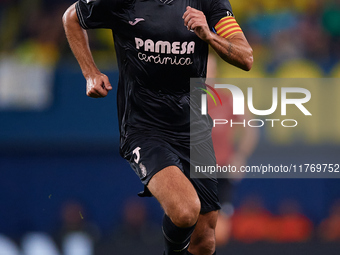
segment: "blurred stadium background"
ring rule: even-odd
[[[0,255],[94,255],[117,254],[162,254],[162,245],[160,227],[162,211],[154,199],[136,199],[136,193],[142,189],[140,182],[128,165],[118,154],[119,139],[114,90],[105,99],[95,100],[85,96],[85,80],[67,44],[62,27],[61,16],[72,1],[30,0],[0,0],[0,223]],[[230,244],[219,249],[219,254],[338,254],[340,246],[340,183],[338,179],[246,179],[234,186],[233,201],[236,211]],[[235,15],[254,50],[255,63],[252,71],[245,73],[223,63],[218,63],[218,77],[229,78],[340,78],[340,0],[231,0]],[[247,163],[252,164],[270,160],[278,164],[288,164],[303,159],[306,163],[317,160],[322,163],[340,163],[340,127],[339,108],[334,107],[332,121],[321,126],[317,120],[310,124],[314,131],[300,134],[298,140],[295,133],[271,132],[261,128],[260,143]],[[99,68],[109,76],[112,84],[116,84],[118,79],[114,50],[110,32],[103,30],[90,31],[91,47]],[[338,102],[339,89],[329,92],[331,101]]]

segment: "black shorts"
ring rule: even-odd
[[[218,186],[219,202],[220,200],[221,204],[226,203],[232,203],[232,196],[233,184],[230,179],[224,178],[220,178],[219,181]]]
[[[226,178],[220,178],[218,181],[218,188],[219,200],[221,204],[221,210],[224,214],[229,216],[230,217],[233,215],[234,211],[234,207],[232,203],[232,199],[233,183],[232,181]]]
[[[177,166],[186,176],[191,182],[196,190],[201,203],[201,213],[203,214],[212,211],[219,210],[221,207],[218,198],[217,178],[190,178],[190,147],[189,144],[185,145],[171,143],[160,138],[154,137],[138,137],[129,143],[129,149],[124,153],[125,157],[124,157],[129,163],[144,185],[144,191],[140,193],[140,196],[153,196],[147,188],[147,185],[150,180],[156,173],[169,166]],[[201,164],[216,165],[214,153],[211,139],[208,140],[197,145],[192,146],[191,149],[199,151],[201,155],[205,155],[201,160],[210,161],[209,163],[205,162]]]

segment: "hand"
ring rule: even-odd
[[[86,92],[87,96],[94,98],[101,98],[107,96],[109,90],[112,90],[112,87],[107,76],[101,73],[99,74],[93,75],[86,78],[87,83],[87,87]]]
[[[184,19],[184,24],[188,29],[189,30],[193,30],[198,37],[207,42],[211,39],[212,35],[212,34],[207,23],[206,17],[205,16],[203,12],[188,6],[182,18]]]

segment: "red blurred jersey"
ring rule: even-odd
[[[222,106],[218,100],[216,101],[217,105],[216,106],[212,98],[208,96],[208,112],[212,119],[221,119],[229,121],[227,124],[217,124],[212,130],[212,138],[216,157],[216,161],[218,165],[225,165],[230,163],[230,159],[234,153],[234,147],[233,142],[234,130],[238,125],[235,127],[231,127],[230,122],[231,120],[240,122],[240,116],[234,116],[232,111],[232,107],[233,101],[232,94],[224,90],[220,90],[218,93],[222,102]]]

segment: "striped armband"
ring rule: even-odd
[[[227,38],[232,35],[238,33],[242,33],[242,31],[240,27],[233,16],[226,16],[228,17],[223,17],[215,26],[214,28],[217,34],[225,38]]]

